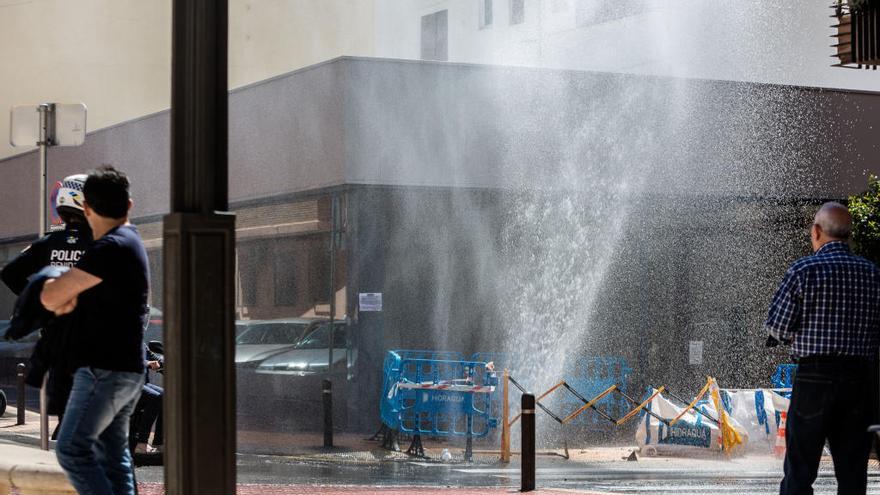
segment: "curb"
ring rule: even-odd
[[[64,495],[76,493],[52,452],[44,451],[30,447],[6,444],[0,446],[0,493],[17,493],[32,495]],[[12,492],[13,488],[18,491]]]

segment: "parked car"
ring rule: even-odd
[[[289,319],[259,320],[239,320],[235,322],[236,363],[246,363],[259,360],[295,344],[318,324],[327,320],[321,319],[291,318]],[[163,312],[157,308],[149,306],[149,321],[144,333],[144,342],[158,341],[163,343]]]
[[[239,424],[247,428],[261,429],[266,428],[287,431],[313,431],[322,427],[322,380],[328,377],[330,323],[326,320],[313,323],[306,336],[295,345],[283,349],[260,361],[238,365],[236,370],[237,392],[237,412]],[[342,320],[334,322],[333,369],[334,374],[333,391],[336,397],[347,397],[349,384],[346,372],[355,363],[356,353],[350,344],[347,321]],[[334,419],[334,425],[344,425],[344,414]],[[340,407],[334,410],[340,414],[345,409]]]
[[[40,336],[40,332],[36,331],[19,340],[9,341],[5,340],[5,334],[9,327],[9,320],[0,320],[0,357],[5,358],[14,358],[27,360],[31,355],[36,344]]]
[[[236,322],[235,361],[237,365],[259,362],[274,354],[291,348],[299,342],[324,320],[319,319],[292,318],[288,319],[266,320],[244,320]]]
[[[329,372],[330,327],[329,323],[324,323],[314,329],[290,350],[276,353],[262,361],[257,367],[256,372],[304,376]],[[345,371],[349,360],[349,348],[347,326],[345,321],[334,322],[333,339],[333,363],[334,371]]]
[[[159,309],[153,306],[149,306],[149,318],[147,326],[144,333],[144,342],[157,341],[163,342],[163,312]],[[236,336],[249,328],[248,321],[237,321],[235,327]]]
[[[16,384],[17,364],[23,362],[29,365],[29,359],[40,335],[39,332],[33,332],[21,340],[13,341],[6,341],[5,334],[9,326],[9,320],[0,320],[0,384],[11,385]]]

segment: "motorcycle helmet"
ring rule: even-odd
[[[88,175],[85,174],[76,174],[64,178],[61,182],[61,186],[58,192],[55,203],[55,208],[59,215],[65,223],[70,223],[71,218],[78,220],[84,220],[84,215],[83,200],[84,202],[83,188]]]

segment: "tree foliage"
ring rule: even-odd
[[[855,252],[867,258],[880,265],[880,177],[871,174],[868,179],[868,191],[849,197],[848,206],[853,218],[853,228],[852,239]]]
[[[852,11],[857,12],[863,8],[867,8],[874,7],[878,5],[878,0],[837,0],[837,6],[848,5]]]

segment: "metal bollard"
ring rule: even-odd
[[[322,389],[324,424],[324,447],[333,447],[333,431],[332,408],[332,385],[330,379],[324,379],[322,383]]]
[[[49,373],[44,373],[42,384],[39,393],[40,426],[40,445],[42,450],[49,450],[49,428],[47,384],[48,382]]]
[[[509,371],[506,367],[503,372],[502,383],[502,412],[501,419],[502,423],[501,444],[501,462],[506,464],[510,463],[511,453],[510,443],[511,437],[511,425],[509,417],[510,412],[509,401],[509,386],[510,380]]]
[[[521,406],[521,492],[527,492],[535,490],[535,398],[534,394],[526,393],[522,395]]]
[[[25,375],[26,365],[20,362],[17,366],[17,400],[16,398],[17,406],[17,425],[23,425],[26,423],[25,418]]]

